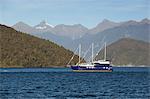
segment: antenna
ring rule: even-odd
[[[106,62],[106,43],[105,41],[105,45],[104,54],[104,59]]]
[[[79,44],[79,62],[77,63],[80,63],[80,59],[81,53],[81,44]]]
[[[93,62],[93,51],[94,43],[92,43],[92,64]]]

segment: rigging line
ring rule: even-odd
[[[91,58],[92,60],[92,56],[89,56],[88,61],[89,63]],[[89,47],[92,48],[92,45]],[[93,47],[93,49],[94,49],[94,48]]]
[[[105,37],[105,35],[100,43],[100,45],[102,45],[95,55],[94,58],[95,60],[95,58],[101,50],[104,45],[104,42],[103,44]]]
[[[86,52],[84,54],[81,61],[83,60],[91,48],[91,45]]]
[[[98,54],[102,48],[103,46],[104,44],[103,43],[105,40],[105,36],[104,36],[101,41],[100,44],[101,45],[103,45],[101,46],[100,47],[100,48],[95,55],[93,59],[95,59],[96,55],[98,55]],[[89,62],[91,61],[89,60],[93,57],[89,56],[88,61]]]
[[[94,57],[95,60],[95,58],[99,53],[102,49],[104,45],[104,43],[97,52]]]
[[[100,47],[100,51],[99,49],[98,52],[96,54],[97,56],[98,54],[102,49],[104,45],[104,44]],[[95,55],[95,57],[96,57],[96,56]]]
[[[75,55],[75,54],[73,54],[73,55],[67,64],[68,66],[70,63],[73,59]],[[79,49],[77,47],[75,51],[74,53],[77,53],[75,52]]]

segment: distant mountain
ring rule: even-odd
[[[74,40],[79,39],[83,37],[84,39],[84,36],[87,37],[86,35],[92,36],[91,35],[91,34],[93,35],[102,34],[107,31],[111,29],[130,26],[130,25],[134,26],[132,25],[146,24],[150,24],[150,20],[146,18],[141,21],[142,22],[136,22],[138,21],[131,20],[124,22],[117,23],[109,20],[105,19],[95,27],[91,29],[89,29],[85,27],[80,24],[68,25],[61,24],[54,26],[53,26],[49,24],[45,21],[40,22],[39,24],[34,26],[34,27],[28,25],[22,22],[19,22],[17,23],[13,26],[12,27],[17,30],[22,32],[26,32],[31,34],[34,35],[42,35],[42,33],[49,33],[55,35],[59,37],[64,37]],[[128,36],[128,33],[127,34]]]
[[[88,29],[80,24],[69,25],[59,24],[61,25],[56,25],[53,30],[53,33],[60,36],[63,36],[71,38],[74,40],[74,39],[81,38],[84,34],[85,36],[85,34],[88,30]]]
[[[12,26],[12,28],[17,29],[15,30],[27,33],[31,33],[38,32],[34,29],[32,29],[34,28],[25,23],[20,21],[21,22],[19,22]]]
[[[62,66],[66,66],[66,65],[69,61],[71,58],[73,54],[74,53],[70,51],[61,46],[59,46],[54,43],[50,41],[38,38],[25,33],[19,32],[11,28],[4,25],[0,25],[0,31],[1,29],[0,36],[1,34],[0,44],[1,49],[0,53],[1,53],[0,63],[0,67],[43,67]],[[72,62],[74,64],[78,62],[78,57],[76,54]]]
[[[74,40],[74,39],[81,38],[88,30],[88,29],[80,24],[69,25],[59,24],[61,25],[56,25],[55,27],[49,24],[45,21],[40,22],[37,26],[36,24],[34,27],[32,27],[22,22],[19,22],[12,26],[12,28],[16,29],[17,30],[22,32],[26,32],[35,35],[33,34],[37,35],[39,33],[45,33],[45,32],[54,34],[55,35],[60,36],[67,37]]]
[[[148,21],[143,22],[143,20],[139,22],[138,22],[131,21],[125,22],[121,25],[116,27],[105,30],[94,35],[90,34],[88,34],[79,39],[73,41],[72,44],[73,42],[71,49],[74,46],[78,46],[80,42],[81,43],[86,46],[84,47],[83,45],[83,49],[85,49],[87,49],[87,47],[85,47],[90,45],[89,44],[93,43],[92,42],[96,44],[100,45],[101,42],[107,42],[109,44],[114,42],[120,39],[125,37],[129,37],[134,39],[141,40],[148,42],[150,42],[149,36],[150,34],[150,25]],[[73,45],[74,44],[76,45]]]
[[[150,33],[150,25],[148,21],[143,22],[143,20],[139,22],[137,22],[130,24],[128,22],[121,25],[113,28],[107,29],[103,31],[93,35],[91,34],[87,34],[81,38],[79,39],[73,40],[75,41],[70,42],[70,44],[68,44],[70,50],[74,51],[76,47],[77,48],[79,44],[82,44],[82,51],[85,52],[88,50],[89,46],[91,46],[91,45],[93,42],[95,47],[94,50],[94,55],[96,55],[96,54],[100,49],[104,43],[105,41],[108,44],[110,44],[122,38],[128,37],[131,38],[138,40],[141,40],[146,42],[150,42],[150,35],[149,37]],[[88,62],[89,60],[90,55],[91,57],[90,51],[85,58]]]
[[[144,19],[139,22],[133,20],[125,21],[127,22],[122,22],[121,26],[127,26],[132,25],[145,24],[150,24],[150,20],[146,18]]]
[[[146,19],[141,20],[141,23],[145,23],[150,24],[150,20],[148,18],[144,18]]]
[[[68,43],[69,45],[71,41],[72,43],[72,39],[67,37],[55,35],[55,34],[48,32],[45,32],[41,33],[31,34],[33,35],[40,38],[52,41],[60,45],[66,47],[64,48],[69,48],[69,47]]]
[[[110,44],[122,38],[127,37],[134,38],[132,39],[142,40],[146,42],[150,42],[150,20],[146,18],[144,20],[138,21],[131,20],[123,22],[118,23],[107,20],[108,19],[103,20],[103,22],[99,23],[96,27],[92,29],[88,29],[80,24],[70,25],[65,25],[63,24],[57,25],[54,27],[52,26],[47,24],[47,22],[42,22],[31,29],[28,30],[31,30],[32,30],[32,34],[31,32],[28,32],[32,35],[49,40],[53,41],[58,44],[64,46],[64,47],[73,51],[77,48],[79,44],[82,44],[82,51],[84,52],[88,49],[92,42],[93,43],[94,43],[96,47],[95,50],[95,55],[97,51],[98,52],[104,42],[107,42],[107,44]],[[44,27],[46,26],[46,28],[36,29],[37,26]],[[24,29],[23,33],[24,32],[27,31],[28,29]],[[21,30],[17,28],[17,30],[23,31]],[[90,55],[90,54],[86,56],[89,57]],[[21,26],[23,26],[22,24]]]
[[[37,32],[33,34],[48,32],[52,32],[52,30],[54,26],[53,26],[49,24],[45,21],[40,22],[38,25],[37,25],[33,27]]]
[[[108,46],[107,47],[107,59],[111,60],[112,62],[112,64],[117,65],[123,65],[121,66],[128,65],[136,65],[134,66],[145,65],[150,66],[150,43],[145,42],[138,40],[136,40],[128,38],[125,38],[121,39],[113,43]],[[97,60],[98,59],[103,59],[103,57],[104,49],[102,49],[96,57],[95,59]]]
[[[95,34],[103,31],[107,29],[113,28],[117,26],[121,25],[121,23],[118,23],[110,21],[106,19],[105,19],[95,27],[89,30],[89,34]]]
[[[23,22],[19,22],[12,26],[12,28],[14,28],[16,30],[30,34],[34,34],[32,35],[40,33],[49,32],[47,31],[51,32],[53,27],[51,26],[53,25],[50,25],[44,21],[41,22],[37,25],[33,27]]]
[[[28,25],[23,22],[19,22],[12,26],[12,28],[14,28],[16,30],[29,34],[33,35],[40,38],[52,41],[60,45],[66,46],[64,47],[68,48],[70,47],[67,47],[69,42],[73,40],[72,39],[68,37],[62,36],[57,35],[57,34],[52,32],[54,27],[46,22],[47,21],[43,21],[41,22],[37,25],[33,27]]]

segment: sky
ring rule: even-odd
[[[91,28],[95,26],[103,20],[106,19],[111,20],[117,22],[131,20],[140,20],[144,18],[149,18],[150,14],[150,11],[148,5],[150,5],[150,0],[0,0],[0,22],[1,24],[5,24],[9,26],[13,25],[18,22],[22,21],[32,26],[36,25],[37,24],[43,20],[47,21],[50,25],[65,24],[69,25],[76,24],[81,24],[89,28]]]

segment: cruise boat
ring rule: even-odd
[[[76,72],[112,72],[113,70],[112,66],[110,65],[110,61],[106,59],[106,44],[105,42],[105,46],[104,59],[103,60],[99,60],[95,61],[93,59],[93,43],[92,46],[92,61],[88,63],[81,63],[80,59],[81,45],[79,45],[79,62],[75,65],[71,65],[72,70]]]

